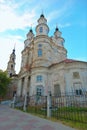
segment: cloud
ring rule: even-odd
[[[1,45],[0,43],[0,67],[2,70],[6,70],[8,61],[9,61],[9,57],[12,52],[13,49],[16,42],[16,67],[17,73],[19,72],[21,63],[21,51],[23,50],[24,46],[24,37],[21,36],[22,31],[19,35],[14,35],[14,33],[11,34],[12,30],[13,32],[16,31],[18,29],[25,29],[25,27],[31,26],[31,24],[35,22],[36,18],[36,14],[35,9],[32,8],[32,10],[29,6],[25,11],[25,4],[27,5],[25,2],[24,4],[25,1],[20,2],[20,0],[16,3],[16,1],[14,0],[10,1],[6,0],[0,0],[0,30],[1,34],[0,41]],[[23,6],[24,7],[24,10],[22,10],[23,8],[20,8]],[[29,0],[28,3],[30,3]]]
[[[2,0],[2,4],[0,4],[0,32],[2,32],[8,30],[23,29],[28,26],[31,26],[32,22],[33,24],[35,20],[35,12],[36,11],[32,10],[29,12],[24,12],[20,15],[21,14],[16,13],[16,9],[18,9],[19,5],[20,4],[14,4],[14,5],[11,3],[7,3],[9,4],[4,3],[4,0]]]
[[[34,6],[31,1],[27,0],[23,1],[20,2],[20,0],[16,2],[15,0],[10,1],[6,0],[1,0],[0,3],[1,3],[0,6],[0,32],[5,32],[3,31],[9,30],[24,29],[24,28],[32,25],[32,23],[34,27],[36,24],[36,18],[37,20],[36,16],[38,15],[36,15],[39,10],[38,11],[39,7],[41,11],[41,8],[45,9],[44,4],[43,6],[42,1],[39,0],[38,3],[37,2],[35,6],[35,1],[33,0],[34,2]],[[70,2],[65,3],[58,9],[55,8],[55,10],[48,14],[48,18],[47,19],[49,23],[50,21],[55,19],[57,15],[57,19],[61,17],[62,18],[66,11],[67,13],[68,9],[68,5],[70,8],[70,6],[72,2],[71,1],[73,0],[68,1]],[[52,4],[53,0],[51,3],[47,2],[46,6]],[[45,1],[46,3],[46,0]]]
[[[71,23],[66,23],[64,24],[58,24],[58,27],[61,28],[70,27],[71,25]]]
[[[74,3],[73,0],[68,0],[70,1],[66,2],[65,3],[60,5],[58,9],[58,7],[56,8],[54,9],[56,10],[52,9],[54,10],[50,12],[47,19],[48,19],[49,22],[57,18],[57,19],[61,19],[65,17],[66,16],[70,15],[71,11],[70,13],[70,8],[72,8]]]

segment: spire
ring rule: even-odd
[[[33,33],[32,27],[30,30],[31,33]]]
[[[32,26],[32,25],[31,23],[30,32],[33,33]]]
[[[41,17],[43,17],[44,19],[43,9],[42,12],[40,16]]]
[[[16,44],[15,42],[14,47],[12,54],[15,54],[15,48]]]
[[[32,25],[27,35],[27,38],[30,42],[32,38],[33,40],[34,34],[33,35]],[[26,42],[25,44],[27,44]]]
[[[58,31],[59,31],[58,26],[56,23],[56,27],[55,32]]]
[[[15,48],[14,48],[12,53],[15,54]]]
[[[59,30],[57,24],[55,30],[54,35],[57,40],[59,36],[60,38],[61,36],[61,32]]]

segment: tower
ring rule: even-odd
[[[25,47],[24,45],[25,49],[28,45],[29,47],[29,45],[33,39],[34,37],[33,31],[34,30],[30,29],[26,36],[27,36],[27,38],[24,42]]]
[[[39,19],[38,20],[38,25],[36,27],[36,36],[41,35],[48,35],[49,31],[49,28],[47,24],[47,21],[43,14],[41,14]]]
[[[10,58],[8,62],[7,69],[8,76],[11,77],[15,74],[15,61],[16,57],[15,53],[15,49],[13,49],[12,54],[11,52]]]

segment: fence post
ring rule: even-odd
[[[13,102],[12,107],[15,108],[16,97],[16,93],[13,98]]]
[[[47,97],[47,116],[48,118],[51,117],[51,111],[52,107],[51,102],[51,92],[49,90]]]

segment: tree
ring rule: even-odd
[[[6,95],[8,88],[8,86],[11,80],[8,76],[7,78],[7,73],[2,71],[1,69],[0,71],[0,96],[4,97]]]

